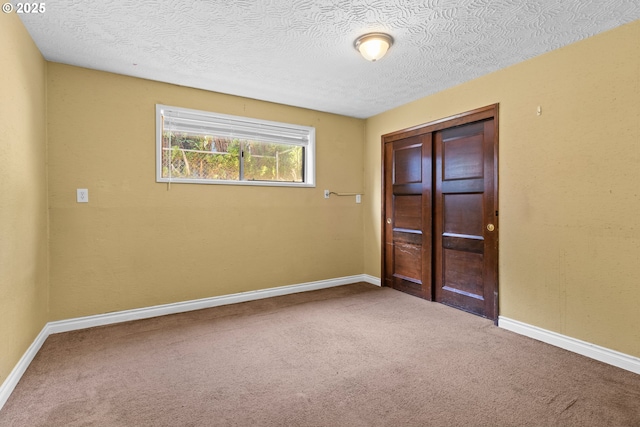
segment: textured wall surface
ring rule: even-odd
[[[51,314],[54,320],[359,274],[363,271],[362,204],[356,204],[353,197],[323,198],[323,189],[342,192],[362,192],[363,182],[364,120],[355,119],[74,67],[50,63],[48,69],[50,249]],[[316,127],[317,188],[304,188],[184,184],[155,183],[155,103]],[[78,204],[75,200],[75,188],[88,188],[90,203]]]
[[[4,381],[45,324],[47,319],[47,247],[46,142],[45,81],[46,63],[33,43],[17,16],[1,14],[0,19],[0,61],[2,70],[0,80],[0,385]]]
[[[631,21],[640,18],[640,3],[636,0],[530,0],[524,1],[502,0],[252,0],[212,1],[156,0],[83,2],[75,0],[57,0],[42,14],[25,14],[21,17],[47,60],[302,107],[362,118],[376,114]],[[352,45],[359,35],[375,31],[388,32],[396,41],[386,57],[374,64],[364,60]]]
[[[640,312],[637,307],[640,296],[640,190],[640,44],[640,20],[630,24],[371,118],[367,122],[367,142],[365,153],[367,202],[365,208],[365,274],[380,275],[380,195],[381,135],[494,103],[499,103],[499,161],[500,315],[635,356],[640,356]],[[535,114],[539,105],[543,115]]]

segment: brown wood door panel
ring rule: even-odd
[[[482,278],[483,258],[483,254],[458,250],[443,249],[443,268],[442,287],[437,301],[456,306],[480,315],[484,315],[484,291]]]
[[[497,319],[497,138],[497,104],[402,131],[383,136],[383,241],[382,256],[383,284],[426,299],[435,300],[492,319]],[[490,223],[494,231],[486,229]]]
[[[450,181],[458,179],[465,179],[481,178],[484,176],[483,169],[483,138],[481,134],[465,136],[460,134],[460,129],[455,129],[451,131],[447,130],[442,131],[443,138],[446,138],[447,143],[442,148],[442,177],[444,181]],[[482,128],[473,123],[467,130],[471,132],[476,131],[482,131]]]
[[[483,211],[482,207],[483,199],[483,195],[478,193],[455,193],[451,194],[442,193],[443,213],[443,233],[452,233],[462,235],[467,235],[482,239],[483,229]]]
[[[394,195],[394,201],[393,205],[395,222],[394,229],[403,229],[421,231],[422,225],[422,195]]]
[[[405,140],[394,145],[393,156],[393,185],[399,185],[413,183],[422,183],[422,143],[415,141],[419,138],[411,138],[408,140],[409,146]]]

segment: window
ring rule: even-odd
[[[156,182],[285,186],[315,187],[315,128],[247,118],[167,106],[157,104],[156,108],[157,144]]]

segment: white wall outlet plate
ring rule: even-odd
[[[88,189],[77,189],[77,202],[80,203],[87,203],[89,202],[88,195]]]

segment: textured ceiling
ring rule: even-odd
[[[640,0],[218,0],[53,0],[46,3],[46,13],[19,15],[46,60],[154,80],[362,118],[370,116],[640,18]],[[396,41],[387,56],[375,63],[365,61],[352,46],[359,34],[382,30],[392,35]]]

